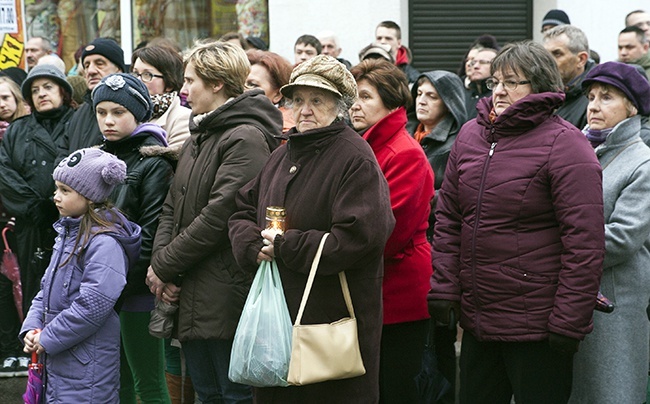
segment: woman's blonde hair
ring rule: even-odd
[[[192,64],[198,77],[207,84],[214,85],[223,83],[224,93],[227,97],[236,97],[244,93],[246,80],[250,71],[250,64],[244,50],[230,43],[217,41],[215,42],[201,43],[196,45],[189,53],[186,57],[184,63],[185,68],[190,63]]]
[[[4,76],[0,76],[0,84],[7,84],[11,92],[14,97],[16,104],[16,109],[14,114],[6,121],[11,123],[16,119],[29,114],[29,111],[26,103],[22,96],[21,91],[17,83],[8,77]]]

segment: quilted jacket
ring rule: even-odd
[[[433,253],[434,273],[428,299],[461,300],[460,325],[481,341],[539,341],[547,338],[549,331],[581,340],[592,328],[592,316],[602,270],[604,251],[603,201],[600,166],[591,146],[580,131],[553,113],[563,100],[561,93],[537,93],[521,98],[491,122],[492,99],[486,98],[478,103],[479,116],[462,127],[451,152],[446,180],[441,189],[437,206]]]

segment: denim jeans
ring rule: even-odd
[[[228,378],[228,370],[233,339],[227,340],[212,339],[210,340],[192,340],[182,342],[182,348],[186,358],[187,368],[200,401],[204,404],[219,404],[252,403],[252,391],[250,386],[231,382]]]

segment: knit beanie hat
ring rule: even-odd
[[[50,79],[57,83],[57,84],[72,97],[73,91],[72,87],[66,79],[65,75],[56,67],[52,65],[45,64],[41,65],[38,65],[32,68],[29,72],[21,87],[21,91],[24,99],[32,106],[32,95],[31,86],[34,81],[39,78],[45,78]]]
[[[557,26],[560,25],[567,25],[571,24],[568,16],[563,10],[553,9],[548,12],[544,17],[541,25],[543,27],[547,25]]]
[[[103,56],[116,65],[122,72],[126,72],[127,70],[124,64],[124,52],[115,40],[108,38],[97,38],[85,47],[82,53],[81,60],[83,65],[86,56],[96,54]]]
[[[86,198],[96,203],[105,202],[118,183],[122,183],[126,177],[126,164],[113,155],[96,148],[87,148],[75,151],[60,162],[58,166],[54,169],[53,176],[54,180],[65,184]]]
[[[137,122],[148,122],[151,117],[153,109],[153,105],[147,88],[142,81],[129,74],[121,73],[117,73],[104,77],[100,82],[92,91],[93,108],[96,108],[99,103],[103,101],[111,101],[123,106],[133,114]]]

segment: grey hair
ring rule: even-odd
[[[581,52],[589,53],[590,51],[587,37],[583,31],[577,27],[570,25],[559,25],[545,32],[543,40],[544,43],[552,39],[556,39],[563,34],[568,38],[568,42],[567,47],[572,54],[576,55]]]

